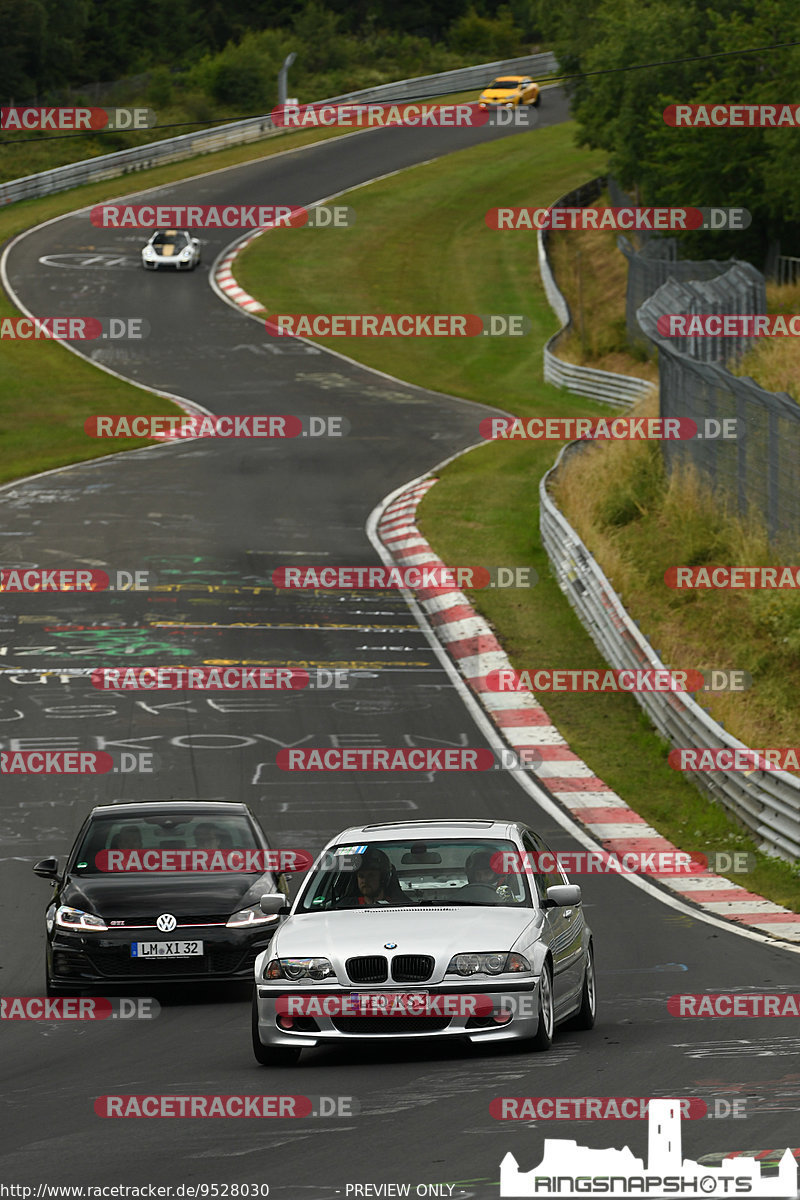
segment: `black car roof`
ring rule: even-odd
[[[171,812],[191,811],[204,814],[236,812],[240,814],[252,815],[247,805],[239,802],[217,801],[172,800],[155,802],[135,802],[93,807],[89,816],[114,815],[123,814],[125,818],[139,815],[143,816]]]

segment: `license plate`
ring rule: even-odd
[[[379,1015],[382,1008],[389,1012],[394,1008],[404,1008],[410,1006],[413,1014],[414,1007],[419,1005],[420,999],[429,996],[429,990],[421,990],[417,991],[401,993],[395,992],[378,992],[377,994],[368,992],[351,992],[350,997],[354,1008],[362,1007],[371,1015]]]
[[[168,957],[180,957],[203,956],[203,941],[156,941],[154,942],[136,942],[131,944],[131,956],[139,958]]]

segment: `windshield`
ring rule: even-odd
[[[156,234],[151,242],[155,246],[172,246],[180,250],[189,244],[189,239],[187,234],[183,232],[166,232]]]
[[[249,820],[243,815],[215,814],[190,817],[186,814],[130,817],[121,812],[117,815],[95,819],[89,826],[76,854],[74,870],[84,874],[102,873],[96,862],[96,857],[101,851],[113,850],[254,849],[259,847]]]
[[[503,874],[495,868],[503,866],[499,854],[519,852],[511,841],[495,841],[439,838],[336,846],[323,859],[303,890],[296,912],[314,912],[380,906],[487,906],[532,907],[527,879],[520,873]]]
[[[491,84],[487,90],[496,89],[515,89],[521,85],[521,81],[517,79],[497,79]]]

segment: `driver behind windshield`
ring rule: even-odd
[[[397,879],[396,872],[387,855],[377,847],[369,847],[362,856],[356,872],[356,879],[358,891],[357,902],[358,906],[373,906],[391,904],[410,904],[409,899],[402,890]]]
[[[499,876],[491,866],[492,852],[485,850],[476,850],[469,855],[466,861],[465,866],[469,885],[482,885],[490,887],[497,892],[498,896],[505,901],[513,899],[505,876]]]

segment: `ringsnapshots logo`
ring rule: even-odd
[[[316,205],[310,208],[297,205],[160,205],[146,204],[140,205],[101,204],[93,206],[89,213],[91,224],[97,228],[110,229],[250,229],[265,230],[275,228],[346,228],[355,224],[355,211],[347,206]]]
[[[142,317],[104,317],[72,316],[68,317],[5,317],[0,319],[0,340],[16,340],[20,341],[51,340],[140,340],[149,336],[151,329],[149,322]]]
[[[81,1021],[118,1019],[123,1020],[152,1020],[160,1015],[160,1003],[153,997],[115,997],[111,998],[82,996],[78,997],[4,997],[0,999],[0,1019],[11,1020],[60,1021],[77,1020]]]
[[[441,592],[466,589],[473,590],[535,587],[540,577],[533,567],[509,566],[488,567],[478,566],[449,566],[434,563],[410,566],[325,566],[279,567],[272,570],[271,581],[276,588],[290,590],[403,590]]]
[[[532,327],[530,319],[521,314],[435,314],[431,313],[381,314],[369,313],[333,314],[276,314],[266,317],[265,324],[267,333],[276,337],[388,337],[411,338],[425,337],[442,338],[471,338],[481,336],[519,337],[528,335]]]
[[[681,1135],[682,1100],[672,1099],[651,1099],[648,1111],[648,1162],[633,1156],[630,1150],[597,1149],[578,1145],[574,1140],[545,1138],[541,1163],[527,1171],[521,1172],[516,1157],[509,1151],[500,1164],[500,1197],[579,1197],[588,1195],[682,1197],[741,1195],[795,1200],[798,1183],[798,1165],[788,1147],[781,1158],[777,1176],[763,1176],[761,1163],[754,1157],[743,1156],[723,1160],[719,1166],[709,1166],[683,1156]]]
[[[548,208],[531,208],[525,207],[491,208],[485,215],[485,223],[491,230],[564,231],[568,230],[667,231],[710,230],[742,230],[748,228],[752,220],[751,212],[742,208],[676,207],[657,208],[649,207],[580,207],[555,206]]]
[[[123,108],[73,107],[0,107],[0,131],[88,132],[101,130],[110,131],[130,130],[135,131],[154,127],[157,119],[154,110],[147,108]]]
[[[84,421],[84,431],[87,436],[95,438],[143,438],[168,442],[201,438],[237,439],[242,438],[262,439],[342,437],[348,435],[351,429],[350,421],[344,416],[324,415],[222,415],[206,414],[190,415],[183,413],[175,416],[118,414],[114,415],[93,415]]]

